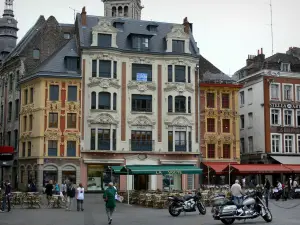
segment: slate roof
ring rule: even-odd
[[[284,53],[277,53],[265,59],[265,62],[270,62],[283,63],[300,64],[300,60],[296,57],[295,56]]]
[[[100,20],[109,20],[112,24],[117,21],[117,22],[124,21],[123,30],[117,33],[117,43],[118,49],[123,50],[132,50],[130,41],[128,40],[128,36],[133,33],[136,34],[153,35],[149,42],[149,46],[150,50],[146,53],[154,53],[175,54],[173,53],[165,53],[166,43],[165,39],[167,35],[171,31],[174,24],[173,23],[157,22],[152,21],[136,20],[129,18],[113,18],[98,16],[87,15],[86,18],[87,26],[82,26],[81,18],[81,14],[77,14],[77,23],[79,31],[80,43],[80,47],[90,47],[92,40],[92,28],[98,24]],[[193,55],[198,55],[199,51],[196,43],[193,36],[190,31],[190,50]],[[153,24],[154,22],[157,26],[157,32],[151,32],[147,30],[147,26]]]
[[[201,82],[210,83],[235,83],[235,80],[234,80],[230,77],[227,75],[223,73],[213,73],[209,71],[208,71],[203,74],[203,78]]]
[[[209,61],[201,55],[200,54],[199,61],[199,69],[201,74],[203,74],[207,72],[208,71],[212,73],[221,73],[223,72],[216,67]]]

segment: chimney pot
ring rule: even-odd
[[[260,53],[259,48],[257,51],[257,55],[261,54]]]
[[[82,26],[86,26],[87,25],[86,16],[87,12],[86,14],[86,10],[85,6],[82,8],[81,17]]]
[[[263,54],[263,48],[261,48],[261,54]]]

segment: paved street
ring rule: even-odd
[[[67,212],[62,209],[48,209],[44,208],[40,209],[13,209],[13,211],[9,213],[4,213],[0,214],[0,224],[3,225],[103,225],[107,224],[107,219],[104,210],[104,205],[100,194],[86,195],[85,208],[85,212],[79,212],[75,211],[71,212]],[[186,225],[190,224],[205,225],[214,225],[223,224],[219,221],[214,221],[211,216],[209,208],[207,215],[203,216],[196,213],[190,213],[185,216],[183,214],[177,218],[174,218],[170,216],[167,210],[160,210],[130,206],[123,204],[118,204],[117,212],[115,214],[113,218],[113,224],[119,225],[155,225],[159,224],[168,225]],[[281,225],[285,224],[294,225],[299,224],[300,216],[299,209],[300,211],[300,200],[293,200],[285,202],[271,202],[270,205],[274,218],[271,224],[276,225]],[[236,222],[233,224],[254,224],[259,225],[266,224],[261,218],[244,222],[242,221]],[[292,208],[295,204],[299,206]],[[292,209],[283,209],[285,208],[291,208]]]

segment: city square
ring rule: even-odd
[[[74,210],[70,212],[63,209],[51,209],[44,207],[40,209],[27,209],[13,208],[10,213],[0,213],[0,221],[1,225],[55,225],[103,225],[107,224],[107,218],[105,211],[104,203],[101,194],[87,194],[84,205],[84,212],[78,212]],[[113,216],[113,220],[112,224],[119,225],[155,225],[159,224],[170,225],[185,225],[189,224],[208,225],[222,225],[220,221],[213,220],[210,210],[212,208],[207,208],[207,214],[203,216],[196,213],[186,213],[186,215],[182,214],[178,217],[171,217],[167,209],[158,209],[144,208],[132,205],[128,205],[125,203],[118,203],[115,214]],[[296,200],[280,201],[276,202],[271,200],[269,204],[273,217],[273,221],[268,224],[277,225],[282,225],[286,224],[293,225],[298,225],[300,218],[299,212],[300,204],[300,200]],[[248,224],[263,225],[267,224],[261,217],[253,220],[237,221],[233,224]]]

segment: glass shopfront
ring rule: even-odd
[[[43,171],[43,186],[44,186],[49,183],[50,180],[54,181],[52,182],[57,181],[58,177],[58,172],[56,171]]]
[[[62,179],[63,183],[65,181],[71,181],[72,183],[76,183],[76,171],[62,171]]]
[[[88,165],[87,170],[88,175],[87,176],[88,180],[87,183],[87,190],[90,191],[103,191],[108,187],[108,183],[112,181],[116,186],[118,188],[119,188],[120,176],[118,175],[113,174],[109,171],[108,166],[100,165]]]
[[[164,175],[163,176],[163,190],[169,191],[170,190],[181,190],[182,188],[182,175],[180,174],[166,174]]]

